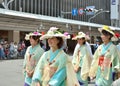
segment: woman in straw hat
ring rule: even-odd
[[[79,82],[80,85],[84,86],[88,86],[88,79],[87,81],[89,72],[91,61],[91,55],[89,50],[88,49],[88,45],[87,47],[86,41],[87,39],[86,34],[82,33],[84,32],[79,32],[78,35],[73,38],[73,40],[77,40],[79,45],[79,48],[78,48],[76,53],[74,54],[72,62],[74,67],[75,73],[76,71],[77,78]]]
[[[33,32],[33,33],[28,34],[30,35],[27,34],[25,38],[26,40],[30,40],[30,42],[31,46],[28,47],[26,51],[23,65],[24,69],[24,71],[25,81],[24,86],[30,86],[32,79],[32,78],[34,71],[36,65],[41,56],[44,52],[44,51],[40,46],[39,41],[39,37],[40,39],[41,34],[37,32]]]
[[[114,73],[117,72],[120,67],[120,63],[119,56],[120,58],[118,51],[116,47],[111,41],[114,39],[116,39],[114,32],[111,30],[109,26],[102,26],[104,27],[97,29],[100,31],[102,40],[103,42],[104,43],[100,45],[97,49],[93,57],[93,60],[91,66],[90,72],[89,74],[92,80],[95,76],[96,77],[96,81],[95,82],[96,86],[111,86],[114,76]]]
[[[51,27],[47,33],[48,34],[43,35],[40,39],[42,40],[46,39],[48,40],[48,44],[50,48],[50,50],[44,53],[41,58],[40,61],[39,61],[34,74],[33,77],[33,82],[31,86],[79,86],[78,82],[73,69],[72,64],[70,60],[68,55],[62,50],[63,42],[63,40],[67,38],[67,36],[65,36],[65,35],[61,33],[59,29],[55,27]]]

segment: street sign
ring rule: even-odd
[[[95,11],[94,13],[95,6],[86,6],[86,11],[87,9],[86,14],[87,15],[94,15]]]
[[[72,15],[75,16],[79,13],[78,12],[77,8],[73,8],[72,11]]]
[[[78,10],[78,14],[81,15],[85,14],[84,13],[83,9],[84,10],[83,8],[79,8]]]

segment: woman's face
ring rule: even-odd
[[[34,40],[31,36],[30,38],[30,44],[34,46],[35,45],[39,43],[37,41],[39,40]]]
[[[85,41],[85,39],[79,38],[77,40],[80,45],[82,45]]]
[[[57,38],[55,37],[51,37],[53,38],[49,38],[48,41],[49,47],[57,47],[57,45],[59,42]]]
[[[106,42],[111,41],[109,40],[110,36],[111,35],[107,35],[101,34],[101,37],[103,42]]]

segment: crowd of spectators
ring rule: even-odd
[[[6,41],[1,41],[0,44],[0,59],[12,59],[16,58],[21,57],[23,58],[25,53],[26,47],[24,41],[18,42],[20,43],[14,42],[13,41],[9,43]]]

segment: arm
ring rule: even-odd
[[[27,59],[27,55],[29,51],[29,48],[31,47],[28,47],[25,54],[23,64],[23,72],[25,77],[26,75],[26,67]]]
[[[120,54],[116,47],[115,46],[115,50],[113,52],[112,56],[113,60],[112,65],[113,71],[116,72],[120,70]]]
[[[80,46],[78,43],[77,44],[74,50],[72,62],[73,66],[77,63],[76,61],[77,53],[78,55],[78,50]]]
[[[97,50],[96,50],[94,55],[93,58],[90,69],[89,76],[92,78],[96,76],[96,74],[98,67],[98,56],[99,58],[98,54],[100,51],[99,52],[100,45],[98,49],[97,47]]]
[[[38,63],[35,69],[32,79],[33,82],[37,82],[41,83],[42,73],[42,71],[44,67],[44,65],[45,53],[41,56],[41,58]]]

